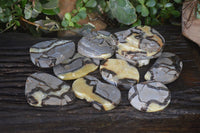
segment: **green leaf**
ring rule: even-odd
[[[198,2],[197,7],[197,11],[200,11],[200,4]]]
[[[138,20],[134,23],[133,23],[132,27],[139,26],[142,24],[141,20]]]
[[[150,14],[152,15],[156,15],[157,11],[157,8],[153,7],[151,8],[150,9]]]
[[[73,22],[69,22],[69,26],[72,27],[74,27],[74,23]]]
[[[151,25],[153,26],[161,24],[160,23],[158,19],[156,18],[152,18]]]
[[[87,15],[86,11],[82,10],[84,11],[80,11],[77,15],[82,19],[84,19],[88,16]]]
[[[77,0],[76,3],[76,9],[81,9],[79,8],[83,7],[83,5],[82,0]]]
[[[145,20],[145,25],[151,25],[151,17],[146,17]]]
[[[170,10],[171,12],[170,13],[175,17],[179,17],[180,16],[180,12],[176,10]]]
[[[137,19],[136,9],[133,6],[129,1],[130,0],[109,0],[109,7],[111,11],[113,17],[117,19],[120,23],[124,24],[129,25],[135,22]],[[125,6],[120,6],[121,3],[122,5],[124,1],[126,3]]]
[[[86,4],[85,6],[87,7],[91,7],[92,8],[96,7],[97,3],[97,1],[95,0],[89,0]]]
[[[42,11],[42,5],[39,0],[37,0],[35,1],[35,5],[34,9],[39,13],[43,12]]]
[[[83,7],[79,9],[79,13],[81,11],[86,11],[86,9],[87,8]]]
[[[57,9],[48,9],[50,10],[46,9],[43,9],[42,12],[47,15],[55,15],[59,13],[60,12],[59,8],[55,8]]]
[[[69,13],[65,13],[65,17],[67,20],[71,20],[71,14]]]
[[[48,2],[44,4],[42,4],[43,9],[48,10],[52,10],[58,8],[58,0],[48,0]]]
[[[143,5],[142,7],[141,14],[144,18],[145,17],[149,15],[149,11],[147,7]]]
[[[79,12],[75,9],[73,9],[72,12],[73,14],[77,14],[75,13]]]
[[[61,23],[62,26],[66,28],[67,26],[68,28],[69,22],[69,21],[63,19],[63,21]]]
[[[1,7],[0,8],[0,13],[3,13],[3,11]]]
[[[156,5],[156,1],[154,0],[148,0],[146,4],[146,6],[150,7],[154,7]]]
[[[19,27],[20,26],[20,22],[17,20],[15,20],[15,24]]]
[[[138,5],[136,6],[136,10],[139,14],[140,13],[142,9],[142,5]]]
[[[71,21],[75,23],[77,23],[80,19],[81,18],[77,15],[73,17],[72,17]]]
[[[104,0],[100,0],[102,1],[99,1],[99,4],[103,10],[104,9],[106,8],[106,2]]]
[[[87,3],[89,1],[87,0],[83,0],[84,3]]]
[[[25,7],[24,13],[25,15],[25,19],[30,19],[32,15],[32,6],[30,4],[26,4]]]
[[[167,7],[172,7],[174,5],[171,3],[166,3],[164,7],[169,8]]]
[[[177,3],[181,3],[183,1],[181,0],[173,0]]]
[[[143,5],[144,5],[145,0],[138,0],[139,3]]]
[[[200,19],[200,14],[197,10],[196,17],[198,19]]]
[[[26,3],[27,5],[27,0],[21,0],[21,4],[22,8],[25,8]]]

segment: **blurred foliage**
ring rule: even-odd
[[[58,0],[0,0],[0,28],[1,32],[5,31],[11,28],[16,31],[17,27],[22,27],[31,31],[32,27],[26,25],[34,25],[36,30],[41,29],[44,31],[50,31],[67,30],[73,28],[79,28],[82,26],[77,23],[82,19],[85,19],[89,13],[93,12],[97,12],[103,16],[109,17],[109,19],[115,19],[122,25],[129,25],[133,26],[142,25],[148,25],[152,26],[166,23],[171,18],[176,18],[180,17],[181,13],[182,0],[77,0],[75,9],[70,12],[65,14],[63,20],[56,19],[56,15],[60,12],[58,5]],[[198,3],[197,14],[197,18],[200,18],[200,6]]]

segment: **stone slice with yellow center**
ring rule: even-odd
[[[25,90],[25,94],[27,101],[31,106],[40,107],[41,107],[49,105],[56,105],[61,106],[70,104],[75,98],[75,96],[70,86],[61,80],[49,74],[45,73],[41,73],[37,72],[29,76],[26,81]]]
[[[130,89],[131,87],[132,86],[139,82],[139,78],[140,78],[138,70],[133,66],[131,65],[127,62],[123,60],[119,59],[107,59],[100,67],[100,72],[103,78],[103,79],[112,84],[123,88],[124,89]]]
[[[109,84],[103,83],[96,78],[92,76],[86,76],[86,77],[75,80],[72,86],[72,88],[77,98],[81,99],[85,99],[87,102],[91,102],[94,108],[101,110],[103,109],[107,111],[115,108],[120,102],[121,98],[121,94],[119,90],[119,89],[114,86]]]
[[[100,61],[97,59],[92,59],[81,55],[77,53],[71,58],[66,60],[60,64],[54,67],[53,69],[56,76],[63,80],[71,80],[86,76],[88,74],[91,72],[95,71],[98,67]]]
[[[170,102],[171,98],[171,96],[170,92],[167,87],[163,84],[159,82],[151,81],[148,81],[144,82],[137,84],[130,89],[128,94],[128,98],[130,102],[131,105],[135,108],[140,111],[149,112],[153,112],[160,111],[167,107]]]
[[[87,35],[87,36],[82,37],[80,41],[78,43],[78,52],[81,54],[90,58],[105,59],[106,59],[112,56],[114,53],[116,45],[116,40],[112,34],[106,31],[98,31],[96,32],[92,32],[92,33]]]
[[[75,43],[70,40],[49,40],[51,41],[46,41],[40,42],[34,45],[30,48],[30,56],[31,60],[35,65],[39,67],[46,68],[52,67],[60,63],[66,59],[70,58],[74,53],[75,51]]]
[[[138,62],[139,66],[145,65],[149,63],[141,63],[138,61],[143,60],[147,60],[158,57],[162,51],[165,43],[165,41],[161,34],[159,33],[154,29],[148,26],[140,27],[142,26],[137,26],[127,30],[118,32],[116,33],[115,34],[117,38],[117,44],[116,57],[121,59],[124,58],[128,60],[126,61]]]
[[[151,80],[161,82],[164,84],[167,84],[172,82],[176,80],[179,76],[182,70],[183,64],[179,57],[172,53],[168,52],[164,52],[156,61],[153,65],[147,72],[145,75],[145,79],[147,80]]]

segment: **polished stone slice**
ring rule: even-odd
[[[109,84],[103,83],[96,78],[92,76],[86,76],[86,77],[75,80],[72,86],[74,92],[77,98],[78,97],[80,99],[84,99],[92,103],[93,107],[99,110],[103,110],[102,109],[106,110],[110,110],[116,107],[120,102],[121,98],[121,94],[119,90],[114,86]]]
[[[128,60],[126,61],[139,62],[140,65],[138,66],[146,65],[147,63],[147,61],[144,63],[140,63],[139,60],[147,60],[154,58],[157,58],[161,53],[162,52],[165,41],[161,34],[159,33],[154,29],[148,26],[140,27],[142,26],[137,26],[127,30],[118,32],[116,33],[115,34],[117,38],[117,44],[116,57],[119,58],[124,58]]]
[[[78,53],[71,58],[66,60],[60,64],[54,67],[53,66],[53,70],[56,76],[63,80],[71,80],[86,76],[88,74],[91,72],[95,71],[97,69],[100,62],[98,59],[93,59],[83,56]]]
[[[137,84],[130,89],[128,94],[128,98],[130,102],[131,105],[135,108],[140,111],[149,112],[154,112],[162,110],[167,107],[170,102],[171,96],[171,94],[167,87],[163,84],[159,82],[153,81],[147,81],[145,82],[144,82]]]
[[[78,52],[81,54],[90,58],[105,59],[106,59],[112,56],[114,53],[116,45],[116,40],[111,33],[110,33],[106,31],[99,31],[95,32],[91,32],[93,33],[87,35],[87,36],[82,37],[82,38],[78,43]]]
[[[34,45],[30,48],[30,55],[32,63],[39,67],[46,68],[52,67],[60,63],[66,59],[71,57],[74,54],[75,50],[75,43],[70,40],[49,40],[51,41],[46,41],[40,42]]]
[[[45,73],[41,73],[37,72],[29,76],[26,81],[25,90],[25,95],[28,103],[32,106],[41,107],[49,105],[59,105],[61,106],[70,104],[75,98],[75,96],[70,86],[61,80],[49,74]]]
[[[120,59],[108,59],[101,65],[100,66],[100,72],[102,76],[103,79],[112,84],[123,88],[124,89],[130,89],[131,87],[132,86],[139,82],[139,73],[137,69],[138,68],[136,68],[125,61]]]
[[[172,53],[168,52],[164,52],[156,61],[153,65],[147,72],[145,75],[145,79],[148,80],[152,80],[161,82],[165,84],[171,83],[172,82],[176,80],[179,76],[181,72],[183,65],[183,64],[179,57]]]

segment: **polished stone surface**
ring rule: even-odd
[[[127,62],[127,61],[119,59],[108,59],[101,65],[100,66],[100,72],[103,79],[110,83],[114,85],[119,86],[119,88],[124,89],[130,89],[131,87],[132,86],[139,82],[139,80],[140,76],[138,71],[137,68]]]
[[[52,40],[48,41],[44,41],[37,43],[30,48],[30,56],[32,63],[39,67],[46,68],[52,67],[60,63],[66,59],[71,57],[74,54],[75,50],[75,43],[70,40]]]
[[[153,112],[160,111],[167,107],[170,102],[171,98],[171,94],[167,87],[163,84],[159,82],[153,81],[147,81],[145,82],[139,83],[134,86],[129,90],[128,94],[128,98],[130,102],[131,105],[136,109],[140,111],[147,112]]]
[[[83,56],[78,53],[77,52],[74,56],[64,61],[58,65],[57,64],[54,68],[53,66],[53,70],[56,76],[63,80],[71,80],[86,76],[88,74],[91,72],[95,71],[98,67],[100,62],[98,59],[94,59]]]
[[[181,72],[183,67],[183,63],[178,56],[172,53],[168,52],[164,52],[156,61],[150,69],[146,72],[145,77],[146,80],[152,80],[161,82],[165,84],[171,83],[172,82],[176,80],[179,76]]]
[[[106,31],[98,31],[96,32],[92,32],[92,33],[87,35],[87,36],[82,37],[80,41],[78,43],[78,52],[81,54],[90,58],[105,59],[106,59],[112,56],[114,53],[116,45],[116,40],[112,34]]]
[[[40,107],[46,106],[49,105],[56,105],[61,106],[70,104],[75,98],[74,94],[72,91],[71,87],[63,81],[49,74],[40,72],[39,72],[32,74],[27,78],[25,88],[25,94],[27,101],[31,106]]]
[[[115,108],[120,102],[121,98],[121,94],[119,90],[119,89],[114,86],[100,81],[96,78],[92,76],[86,76],[86,77],[75,80],[72,86],[72,88],[77,98],[81,99],[85,99],[88,102],[92,103],[93,107],[99,110],[103,110],[102,109],[107,111]]]

